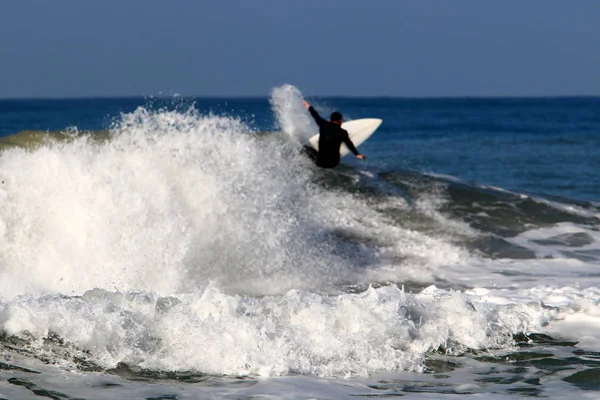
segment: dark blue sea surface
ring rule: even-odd
[[[368,165],[387,170],[409,170],[450,175],[473,182],[526,192],[560,196],[574,199],[600,201],[600,178],[597,172],[600,165],[600,98],[570,98],[406,99],[384,98],[316,98],[310,99],[325,116],[334,110],[339,110],[349,119],[373,117],[383,119],[383,123],[374,136],[363,145],[361,151],[368,156]],[[124,113],[129,113],[141,106],[150,109],[186,109],[193,106],[202,113],[211,113],[236,117],[249,124],[252,129],[270,131],[278,129],[268,98],[194,98],[157,99],[139,98],[102,99],[0,100],[0,136],[6,136],[25,130],[60,130],[75,126],[80,130],[95,130],[108,129]],[[345,159],[346,164],[354,160]]]
[[[319,169],[299,153],[301,143],[316,131],[295,88],[287,85],[274,89],[271,98],[153,98],[0,100],[0,398],[247,398],[464,398],[470,394],[498,400],[516,396],[554,398],[596,398],[600,387],[600,273],[600,177],[600,98],[466,99],[307,98],[324,117],[339,109],[347,119],[382,118],[380,129],[358,148],[367,158],[366,162],[347,155],[336,170]]]

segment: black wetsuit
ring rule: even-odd
[[[315,162],[319,167],[326,168],[334,168],[340,163],[340,147],[343,142],[354,155],[359,154],[349,137],[347,131],[343,129],[340,125],[323,119],[311,105],[308,110],[316,122],[319,127],[319,152],[310,147],[304,148],[308,154]]]

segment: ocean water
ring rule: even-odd
[[[358,149],[368,157],[364,163],[348,155],[335,170],[319,170],[298,151],[316,128],[301,104],[302,93],[286,84],[260,99],[158,99],[0,100],[0,399],[113,399],[428,398],[600,398],[600,152],[600,98],[475,99],[308,98],[323,115],[339,109],[347,119],[383,118],[381,128]]]

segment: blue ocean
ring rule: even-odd
[[[599,398],[600,382],[600,98],[305,98],[325,117],[338,109],[346,120],[381,117],[383,124],[358,150],[368,158],[364,161],[346,155],[337,169],[318,169],[300,150],[318,129],[302,105],[303,95],[297,88],[284,84],[262,98],[152,98],[0,100],[0,399],[201,399],[483,398]]]

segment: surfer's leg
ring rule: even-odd
[[[318,156],[318,151],[316,150],[312,147],[308,146],[304,146],[303,149],[303,151],[307,157],[308,156],[317,166],[318,164],[318,160],[317,162]]]

